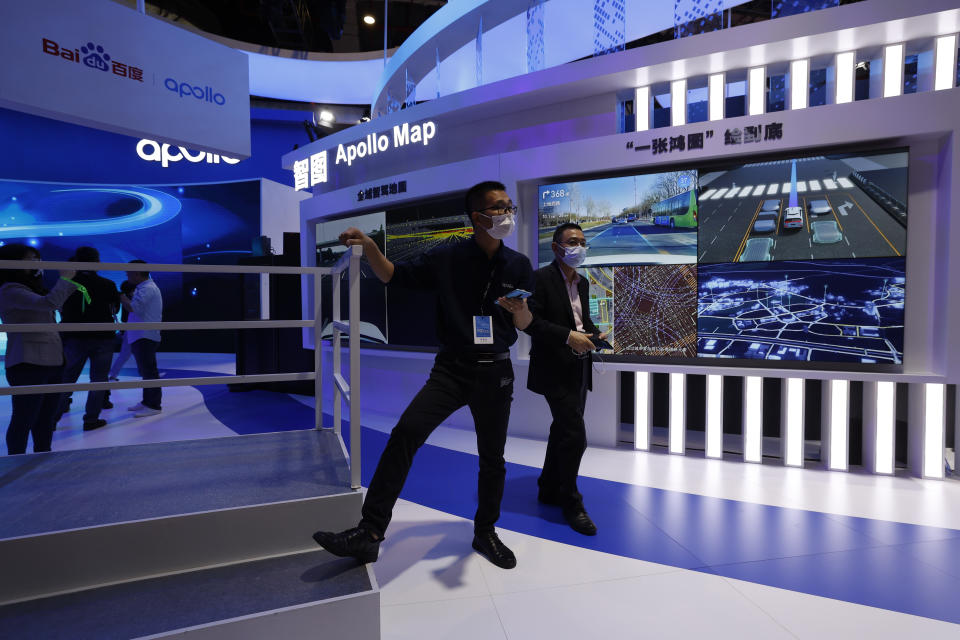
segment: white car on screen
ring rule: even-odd
[[[798,207],[787,207],[784,213],[782,225],[784,229],[797,229],[803,227],[803,212],[801,207],[797,206]]]
[[[781,200],[777,199],[767,199],[762,203],[761,211],[774,211],[779,213]]]
[[[811,223],[812,238],[812,242],[818,244],[831,244],[839,242],[843,239],[842,233],[838,227],[837,222],[833,220],[820,220]]]
[[[809,205],[809,212],[811,216],[820,216],[830,214],[832,209],[828,201],[823,199],[811,201]]]

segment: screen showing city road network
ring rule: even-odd
[[[553,262],[552,237],[558,225],[573,221],[582,227],[588,243],[587,258],[581,271],[590,283],[590,314],[600,329],[609,332],[612,354],[625,360],[657,358],[722,358],[830,362],[842,365],[898,365],[903,363],[908,154],[904,149],[792,157],[666,172],[580,180],[538,185],[539,266]]]

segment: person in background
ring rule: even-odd
[[[118,333],[121,345],[120,351],[113,363],[108,376],[109,380],[114,381],[118,380],[119,373],[124,365],[128,361],[132,354],[130,343],[126,331],[121,331]],[[125,280],[120,286],[120,293],[129,298],[134,294],[135,286],[129,280]],[[120,322],[128,322],[129,315],[129,311],[121,306],[121,311]]]
[[[162,297],[159,289],[147,271],[131,271],[126,272],[127,278],[135,287],[132,297],[120,295],[121,305],[129,313],[128,322],[162,322]],[[145,380],[159,379],[156,354],[160,343],[160,330],[131,330],[126,333],[140,376]],[[162,394],[160,387],[144,388],[141,402],[128,408],[137,418],[160,414]],[[145,264],[144,260],[132,260],[129,264]]]
[[[49,292],[43,288],[42,269],[0,269],[0,321],[5,324],[56,323],[55,313],[78,287],[70,281],[75,272],[61,269],[59,280]],[[45,330],[34,333],[9,333],[8,337],[5,366],[8,383],[12,386],[56,384],[61,382],[64,359],[60,334],[54,330]],[[32,435],[34,452],[50,451],[60,397],[59,393],[12,395],[12,412],[6,435],[8,455],[25,454],[29,435]],[[19,260],[40,261],[38,250],[26,245],[14,243],[0,247],[0,260]]]
[[[576,483],[580,465],[587,444],[584,417],[586,395],[592,384],[591,352],[595,348],[590,336],[606,339],[590,319],[589,290],[587,279],[579,275],[575,269],[585,260],[587,245],[581,226],[566,222],[555,229],[551,246],[555,256],[554,262],[535,272],[536,288],[529,302],[530,311],[540,320],[540,332],[533,336],[527,386],[532,392],[545,395],[552,417],[544,463],[538,482],[538,498],[541,503],[560,506],[565,519],[572,529],[584,535],[596,535],[597,529],[585,509]]]
[[[73,279],[81,288],[69,297],[62,307],[61,321],[65,323],[113,323],[120,306],[120,299],[116,285],[110,280],[97,274],[96,270],[88,270],[80,268]],[[63,383],[72,384],[77,382],[85,364],[89,359],[90,365],[89,377],[91,382],[107,382],[112,357],[115,331],[62,332],[66,363],[63,378]],[[107,421],[99,417],[106,400],[106,390],[88,392],[83,419],[83,431],[95,430],[106,425]],[[96,248],[84,246],[77,248],[70,260],[80,263],[91,263],[100,262],[100,255]],[[67,394],[63,394],[60,415],[67,411]]]

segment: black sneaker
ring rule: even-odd
[[[472,544],[473,549],[485,557],[492,563],[497,566],[504,569],[511,569],[515,567],[517,563],[516,558],[512,551],[500,540],[495,531],[487,532],[476,532]]]
[[[104,419],[99,419],[91,421],[84,420],[83,425],[83,431],[90,431],[98,429],[106,425],[107,421]]]
[[[375,562],[378,558],[380,543],[382,539],[376,541],[370,531],[359,527],[355,527],[338,533],[325,531],[318,531],[313,534],[313,539],[326,550],[334,555],[342,557],[354,557],[362,563]]]

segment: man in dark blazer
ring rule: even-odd
[[[564,518],[574,530],[585,535],[595,535],[597,530],[585,509],[576,482],[582,456],[586,448],[585,424],[583,418],[587,391],[591,389],[592,377],[590,352],[595,348],[590,336],[604,338],[589,317],[588,280],[577,273],[576,268],[583,262],[586,251],[586,241],[580,225],[568,223],[558,225],[551,244],[556,260],[535,272],[536,286],[529,307],[542,326],[533,337],[527,386],[531,391],[545,396],[553,417],[542,472],[538,480],[540,503],[562,506]]]

